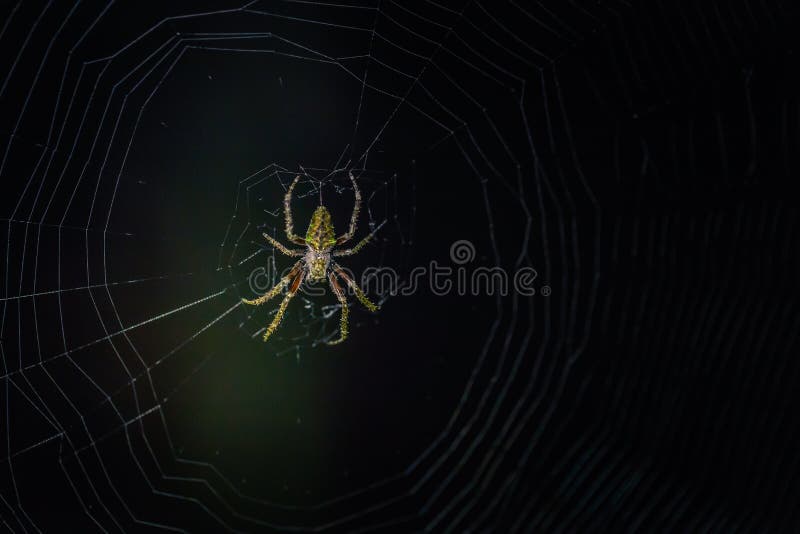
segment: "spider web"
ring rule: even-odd
[[[739,386],[770,395],[762,410],[788,404],[790,384],[777,379],[799,370],[784,357],[796,346],[796,304],[783,299],[773,306],[759,296],[772,287],[744,290],[726,311],[724,295],[762,268],[745,256],[718,281],[704,269],[718,260],[707,252],[709,235],[720,239],[723,259],[735,253],[739,240],[767,241],[761,258],[783,250],[782,274],[796,267],[795,213],[769,178],[795,173],[797,96],[780,93],[776,110],[749,70],[730,70],[730,58],[757,56],[755,42],[780,43],[794,14],[781,2],[656,6],[651,14],[627,2],[407,3],[382,0],[368,4],[281,1],[170,8],[20,3],[4,7],[2,85],[4,146],[1,167],[5,231],[2,339],[3,382],[1,524],[11,531],[42,531],[69,523],[73,530],[452,531],[586,529],[601,516],[604,526],[749,529],[763,521],[780,530],[798,521],[783,504],[798,487],[773,488],[772,499],[737,509],[789,461],[796,474],[796,456],[774,444],[782,419],[762,423],[726,394]],[[410,305],[388,292],[374,295],[385,309],[375,317],[353,306],[351,344],[377,362],[361,379],[406,358],[411,362],[401,380],[408,393],[374,417],[399,428],[388,438],[331,438],[327,458],[313,457],[326,423],[302,421],[328,373],[352,352],[328,353],[324,342],[337,334],[340,307],[330,295],[300,294],[269,345],[258,339],[277,306],[244,307],[259,267],[271,283],[291,264],[259,236],[263,231],[283,240],[282,196],[296,174],[294,223],[298,231],[320,201],[330,208],[340,230],[352,211],[351,169],[365,197],[357,239],[386,222],[374,243],[345,263],[348,268],[391,267],[405,281],[412,266],[446,254],[456,238],[474,242],[482,265],[514,269],[533,266],[554,294],[434,298],[423,290]],[[745,443],[717,458],[726,425],[699,428],[711,418],[770,435],[754,455]],[[773,356],[762,375],[752,357],[739,362],[740,374],[709,383],[707,375],[732,360],[733,342]],[[671,380],[692,394],[723,404],[722,411],[693,420]],[[728,76],[726,88],[686,95],[681,83],[706,71]],[[378,460],[342,478],[344,452],[356,442]],[[735,490],[726,494],[721,474],[755,456],[761,478],[734,469]],[[418,425],[403,420],[403,402],[427,396],[414,410],[435,414]],[[652,427],[667,427],[666,439],[624,437]],[[698,199],[716,199],[709,209],[675,202],[685,192]],[[242,434],[240,449],[218,447],[224,433]],[[684,437],[671,420],[697,426],[697,441]],[[79,512],[53,518],[51,503],[71,504]],[[700,345],[706,357],[695,362],[684,348]],[[285,438],[286,421],[309,431]],[[692,458],[671,463],[670,446]],[[726,132],[726,121],[746,132],[741,139]],[[769,127],[781,133],[767,142],[759,136]],[[300,489],[316,478],[326,479],[313,491]],[[711,114],[702,104],[724,96]],[[771,193],[747,201],[753,190]]]

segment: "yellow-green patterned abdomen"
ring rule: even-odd
[[[336,240],[330,212],[323,206],[319,206],[315,211],[310,222],[305,239],[306,243],[313,248],[317,250],[323,250],[331,247],[335,244]]]

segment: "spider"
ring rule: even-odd
[[[304,245],[306,249],[290,249],[266,233],[262,236],[279,251],[288,256],[302,258],[293,265],[288,274],[266,293],[254,300],[242,299],[246,305],[261,305],[277,295],[288,285],[289,289],[272,321],[264,333],[263,340],[267,341],[278,327],[289,303],[305,279],[312,281],[322,281],[327,277],[330,287],[341,305],[340,334],[338,340],[327,342],[331,344],[338,344],[346,339],[348,332],[348,306],[344,291],[337,278],[341,278],[354,292],[358,300],[370,311],[376,312],[380,307],[371,302],[359,286],[332,258],[356,254],[375,234],[385,222],[380,225],[353,247],[348,249],[334,250],[334,248],[351,240],[356,231],[361,200],[361,196],[355,179],[350,171],[349,176],[353,184],[355,200],[348,231],[336,238],[330,212],[321,204],[313,214],[305,238],[294,235],[291,211],[292,192],[301,177],[297,175],[287,190],[284,200],[285,230],[288,240],[297,245]]]

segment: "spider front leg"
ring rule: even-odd
[[[303,265],[302,260],[295,263],[288,274],[281,279],[274,287],[260,297],[250,300],[246,299],[242,299],[243,303],[256,306],[263,304],[281,292],[286,285],[301,272]]]
[[[301,249],[296,249],[292,250],[285,246],[274,238],[266,233],[261,234],[278,250],[282,253],[288,256],[293,257],[303,256],[305,253],[305,251]]]
[[[340,236],[336,241],[336,245],[342,244],[352,239],[356,231],[358,218],[360,210],[361,198],[361,194],[351,170],[349,176],[353,185],[355,200],[355,202],[348,231]]]
[[[343,289],[339,284],[333,272],[329,272],[328,277],[329,283],[336,297],[339,301],[341,306],[340,329],[340,336],[337,340],[328,342],[329,345],[333,345],[341,343],[347,338],[348,330],[348,320],[349,310],[346,298]]]
[[[295,244],[304,245],[306,240],[293,233],[293,222],[291,212],[291,203],[293,190],[300,179],[300,175],[297,175],[287,190],[284,199],[285,230],[288,240]]]
[[[262,338],[265,343],[278,327],[283,317],[289,303],[296,293],[305,276],[305,271],[301,269],[299,273],[295,277],[288,292],[282,301],[276,314],[269,326],[267,328]]]
[[[380,229],[387,221],[384,221],[373,230],[372,232],[359,242],[356,246],[349,249],[333,250],[332,255],[335,256],[346,256],[353,255],[359,252]]]
[[[358,285],[338,264],[333,264],[334,272],[345,281],[354,292],[358,300],[368,309],[372,312],[375,312],[380,309],[380,306],[373,303],[369,299]]]

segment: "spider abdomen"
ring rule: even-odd
[[[308,245],[317,250],[323,250],[328,248],[336,243],[335,234],[330,212],[323,206],[318,206],[312,217],[306,235],[305,240]]]

